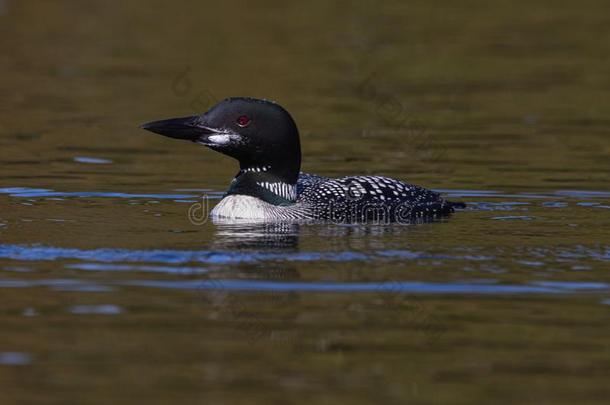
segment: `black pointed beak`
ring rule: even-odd
[[[177,139],[189,140],[194,141],[200,140],[203,136],[215,133],[215,131],[200,124],[197,116],[192,116],[186,117],[168,119],[149,122],[140,126],[141,128],[158,134]]]

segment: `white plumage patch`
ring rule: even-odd
[[[217,218],[240,219],[268,219],[272,220],[291,219],[307,219],[306,212],[298,209],[293,206],[286,207],[273,205],[255,197],[244,195],[229,195],[222,199],[214,208],[211,212],[211,216]]]
[[[211,135],[207,137],[207,141],[217,145],[225,145],[234,142],[238,141],[242,138],[239,135],[230,133],[220,133],[218,134]]]

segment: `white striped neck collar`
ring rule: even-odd
[[[296,182],[293,184],[282,176],[271,171],[271,166],[250,166],[247,168],[242,168],[233,180],[226,195],[233,195],[237,194],[253,196],[274,205],[290,205],[295,203],[297,198],[297,187]]]
[[[277,195],[290,202],[295,202],[297,198],[297,188],[296,184],[290,184],[283,182],[277,182],[257,181],[257,185]]]

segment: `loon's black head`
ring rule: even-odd
[[[296,185],[300,169],[301,157],[299,136],[297,128],[290,114],[278,104],[264,100],[242,97],[225,99],[200,116],[183,117],[150,122],[142,125],[143,129],[166,136],[179,139],[190,140],[237,159],[241,170],[228,193],[247,193],[255,195],[260,191],[257,184],[279,184]],[[284,198],[289,201],[293,198]],[[274,189],[271,185],[268,189]]]

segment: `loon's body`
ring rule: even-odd
[[[448,215],[463,204],[449,202],[441,198],[439,194],[418,186],[381,176],[351,176],[334,179],[300,172],[301,155],[298,131],[289,113],[277,104],[268,101],[246,98],[230,98],[219,103],[203,115],[151,122],[143,125],[144,129],[174,138],[191,140],[233,157],[240,161],[240,170],[233,180],[226,194],[210,213],[213,217],[275,221],[292,220],[321,220],[345,223],[374,221],[379,222],[412,222],[416,220],[429,220]]]

